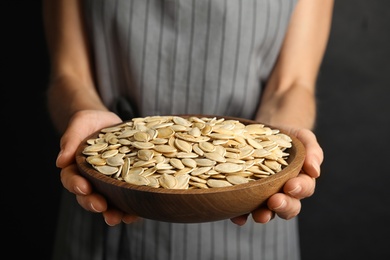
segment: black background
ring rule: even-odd
[[[350,258],[359,259],[390,259],[390,189],[389,150],[390,138],[390,0],[336,0],[331,35],[328,47],[318,80],[318,111],[317,136],[324,149],[325,159],[316,192],[313,196],[304,200],[300,218],[301,243],[303,260],[333,260]],[[59,140],[51,124],[46,110],[44,93],[48,80],[48,61],[41,19],[41,2],[37,0],[2,1],[2,63],[1,112],[2,126],[1,203],[1,220],[2,254],[12,254],[14,259],[25,256],[49,259],[53,240],[61,187],[58,170],[55,166]]]

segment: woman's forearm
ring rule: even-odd
[[[71,116],[77,111],[87,109],[107,110],[99,97],[94,84],[90,66],[89,53],[88,44],[86,40],[83,24],[81,17],[81,10],[80,1],[74,0],[43,0],[43,6],[44,22],[50,60],[50,80],[47,95],[47,101],[48,109],[54,124],[60,132],[64,131]]]
[[[277,62],[264,89],[259,109],[256,116],[256,120],[273,125],[279,126],[284,125],[294,126],[299,128],[303,128],[313,129],[315,123],[316,111],[316,100],[315,93],[317,76],[326,47],[330,30],[333,6],[333,0],[323,0],[319,1],[305,0],[300,0],[297,5],[295,10],[292,15],[290,24]]]
[[[61,133],[63,133],[67,126],[70,118],[78,111],[83,110],[100,110],[107,111],[107,108],[103,104],[94,87],[85,85],[86,83],[78,78],[67,75],[52,80],[47,92],[47,104],[50,116],[57,130]]]
[[[273,93],[269,94],[267,98],[264,98],[256,119],[257,121],[278,127],[286,125],[287,126],[301,128],[313,129],[315,124],[316,114],[316,102],[314,92],[309,90],[309,88],[298,85],[290,86],[283,94]]]

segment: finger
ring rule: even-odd
[[[109,209],[102,213],[105,221],[107,225],[112,226],[114,226],[120,224],[122,221],[123,216],[124,218],[124,213],[114,208],[109,208]]]
[[[78,174],[78,169],[76,165],[73,164],[61,170],[60,177],[60,179],[62,184],[68,191],[77,195],[87,195],[91,193],[92,192],[92,188],[89,182],[84,178]]]
[[[63,168],[69,165],[73,162],[75,161],[75,154],[78,147],[83,140],[84,136],[80,134],[78,130],[71,127],[69,127],[65,132],[61,138],[60,141],[60,151],[57,157],[56,162],[56,166],[60,168]]]
[[[288,194],[295,198],[300,199],[301,199],[312,196],[314,193],[316,185],[316,180],[308,175],[304,173],[300,173],[297,177],[291,179],[286,182],[283,188],[284,193]]]
[[[82,207],[86,210],[97,213],[99,213],[103,212],[107,210],[107,203],[105,199],[100,195],[95,193],[93,193],[89,195],[77,195],[76,197],[77,201],[81,207]]]
[[[274,218],[274,212],[269,209],[265,207],[260,207],[252,212],[252,217],[255,222],[264,224],[269,222],[270,220]]]
[[[292,218],[298,215],[301,209],[301,204],[300,200],[297,199],[286,195],[282,193],[278,193],[273,195],[268,199],[267,204],[270,210],[274,211],[278,216],[282,218],[287,220]]]
[[[99,113],[95,111],[84,110],[75,113],[70,120],[67,128],[60,140],[60,151],[57,158],[56,163],[57,167],[62,168],[68,165],[73,162],[75,157],[75,153],[80,144],[84,139],[87,136],[110,122],[119,122],[121,121],[119,117],[113,113],[109,112],[110,113],[104,112]]]
[[[305,129],[299,129],[296,134],[297,137],[302,143],[305,147],[306,151],[306,156],[303,167],[304,171],[309,175],[314,178],[320,177],[320,166],[324,159],[324,154],[322,149],[317,141],[316,137],[312,131]]]
[[[243,226],[246,222],[249,215],[250,214],[244,214],[246,215],[242,215],[237,217],[231,218],[231,221],[235,224],[241,226]]]
[[[125,222],[123,223],[128,224],[141,220],[141,218],[135,215],[125,214],[124,215],[122,218],[122,222]]]

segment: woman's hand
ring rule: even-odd
[[[287,181],[283,187],[283,193],[277,193],[271,196],[267,201],[266,205],[252,212],[252,216],[255,222],[262,223],[267,223],[273,218],[275,214],[284,219],[288,220],[298,215],[301,209],[301,201],[299,200],[312,196],[315,190],[316,180],[320,175],[320,165],[322,164],[324,156],[323,151],[317,141],[316,137],[313,132],[307,129],[294,129],[284,129],[288,134],[296,136],[303,144],[306,149],[306,157],[301,171],[298,176]],[[245,225],[248,215],[245,215],[230,219],[232,222],[238,225]]]
[[[69,124],[60,141],[60,151],[56,163],[57,167],[61,168],[61,181],[64,187],[70,192],[76,195],[78,203],[86,210],[98,213],[102,213],[106,223],[111,226],[118,224],[122,221],[125,223],[130,223],[136,220],[139,217],[127,214],[117,209],[108,207],[106,199],[101,195],[95,192],[88,180],[80,175],[75,160],[75,153],[80,143],[89,135],[104,127],[118,123],[122,121],[117,115],[111,112],[94,110],[86,110],[75,113],[69,122]]]

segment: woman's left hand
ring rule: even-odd
[[[287,220],[297,216],[301,210],[301,199],[302,199],[312,196],[315,190],[316,180],[320,175],[320,166],[322,163],[324,158],[323,151],[318,142],[316,137],[313,132],[307,129],[284,129],[288,134],[296,136],[303,144],[306,150],[306,157],[301,172],[295,177],[287,181],[283,187],[283,192],[277,193],[271,196],[267,201],[265,205],[253,211],[252,216],[255,222],[262,223],[267,223],[276,215]],[[245,225],[248,215],[244,215],[230,219],[232,222],[238,225]]]

